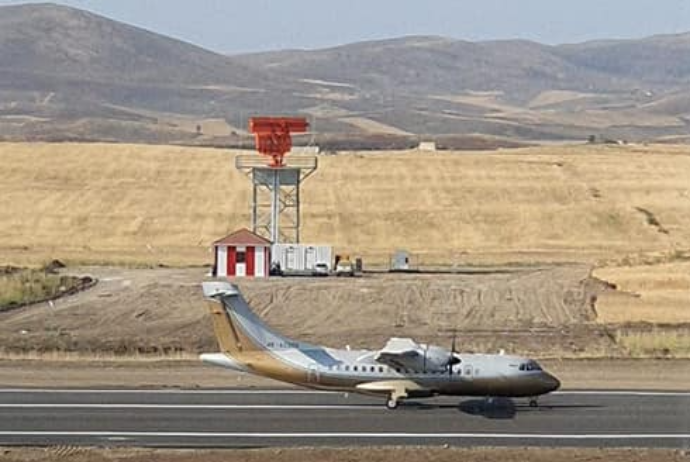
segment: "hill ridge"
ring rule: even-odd
[[[455,147],[466,147],[471,137],[482,137],[490,145],[496,137],[521,143],[587,139],[591,134],[606,139],[651,140],[686,136],[690,111],[682,110],[690,79],[690,62],[686,59],[689,34],[657,36],[644,39],[553,46],[525,40],[464,41],[430,34],[369,41],[316,50],[293,50],[225,56],[188,43],[71,7],[46,3],[0,6],[0,140],[84,140],[241,146],[250,141],[242,136],[247,118],[255,114],[305,114],[319,130],[319,145],[345,146],[357,139],[362,144],[410,147],[421,135]],[[529,105],[537,99],[543,104]]]

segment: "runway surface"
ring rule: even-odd
[[[0,389],[0,445],[70,445],[192,447],[328,446],[405,444],[510,446],[514,445],[615,447],[620,446],[690,448],[690,393],[641,392],[567,391],[543,397],[537,409],[530,408],[525,400],[496,400],[490,404],[481,399],[440,398],[407,402],[397,410],[389,411],[383,405],[383,400],[359,396],[294,390],[42,390]]]

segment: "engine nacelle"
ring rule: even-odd
[[[447,370],[449,363],[452,365],[457,363],[457,358],[448,350],[444,348],[435,346],[429,346],[425,351],[426,355],[426,359],[425,363],[427,371],[443,371]],[[424,358],[420,358],[424,363]]]

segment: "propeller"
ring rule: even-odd
[[[456,348],[456,341],[457,333],[454,331],[451,346],[451,350],[448,361],[446,366],[448,371],[449,376],[452,376],[452,369],[453,365],[457,364],[461,361],[454,355],[457,353]]]

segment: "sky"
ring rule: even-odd
[[[183,40],[222,53],[238,53],[296,48],[305,49],[322,48],[360,41],[415,35],[435,35],[474,41],[521,38],[550,44],[571,43],[608,38],[638,38],[651,35],[690,31],[690,0],[339,0],[60,0],[53,2],[88,10],[111,18]],[[0,0],[0,5],[41,2]]]

